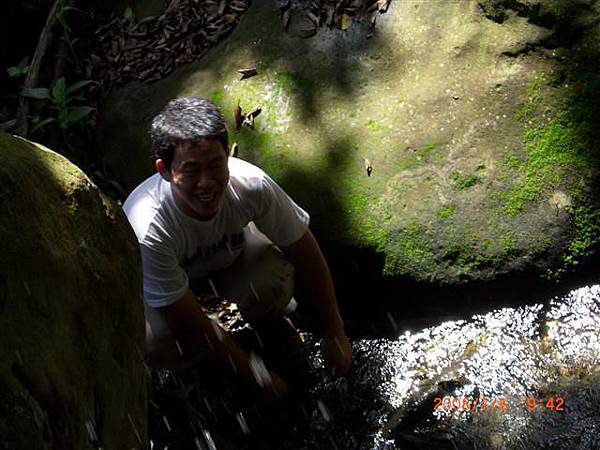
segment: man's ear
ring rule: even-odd
[[[155,166],[157,171],[159,172],[163,179],[170,182],[172,177],[171,176],[170,170],[167,169],[165,162],[161,159],[160,158],[155,160]]]

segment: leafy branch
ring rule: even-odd
[[[56,115],[48,117],[37,122],[31,130],[31,134],[51,123],[56,122],[63,133],[75,124],[84,121],[95,108],[88,106],[77,106],[73,105],[73,101],[85,101],[85,97],[76,96],[75,93],[85,87],[95,82],[91,80],[85,80],[77,82],[70,86],[67,85],[64,77],[60,77],[54,84],[51,89],[42,87],[34,88],[24,88],[21,94],[24,97],[47,101],[51,104],[50,108],[56,111]]]

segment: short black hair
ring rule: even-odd
[[[223,115],[215,104],[205,98],[187,97],[171,100],[159,114],[153,119],[151,127],[151,137],[153,145],[154,158],[163,160],[170,171],[174,155],[174,151],[178,143],[182,141],[191,141],[203,138],[215,139],[221,142],[226,153],[228,152],[228,135]]]

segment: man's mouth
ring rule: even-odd
[[[202,202],[208,203],[213,201],[216,195],[214,191],[210,193],[196,194],[196,197]]]

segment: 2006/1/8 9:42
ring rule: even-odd
[[[460,397],[446,396],[444,397],[435,397],[433,407],[434,411],[439,411],[443,410],[447,412],[454,411],[489,411],[498,410],[506,413],[509,407],[509,400],[505,397]],[[560,412],[564,411],[565,402],[564,397],[558,396],[557,397],[541,398],[527,397],[525,403],[526,408],[531,412],[556,411]]]

